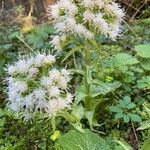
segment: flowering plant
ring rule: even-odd
[[[55,56],[49,54],[43,53],[38,53],[33,56],[25,58],[20,58],[15,64],[7,66],[7,70],[9,77],[7,78],[8,86],[7,92],[8,94],[8,107],[11,111],[19,114],[26,121],[33,118],[32,117],[38,112],[42,114],[50,117],[55,116],[65,108],[69,108],[72,101],[73,96],[72,95],[68,90],[68,83],[70,80],[70,72],[65,69],[58,70],[53,66],[56,60],[55,61]]]
[[[44,53],[42,54],[39,53],[34,56],[26,58],[21,58],[13,65],[8,66],[7,70],[10,77],[7,78],[8,84],[8,107],[15,112],[20,112],[22,116],[26,119],[30,118],[34,113],[38,112],[46,114],[49,114],[49,116],[53,116],[65,108],[69,107],[72,101],[72,95],[68,91],[68,83],[70,80],[70,75],[68,71],[64,69],[60,70],[52,67],[55,61],[55,57],[49,54]],[[100,34],[115,40],[120,33],[121,32],[120,27],[121,22],[124,16],[124,12],[117,3],[115,3],[111,0],[60,0],[55,4],[49,7],[49,15],[53,18],[54,26],[56,30],[56,34],[53,38],[51,42],[54,48],[54,49],[58,50],[62,49],[61,42],[65,41],[69,36],[76,39],[76,36],[82,39],[80,43],[80,49],[84,50],[83,54],[84,62],[84,79],[83,77],[84,85],[85,97],[84,99],[85,107],[88,111],[92,109],[92,103],[93,99],[91,95],[91,82],[89,82],[89,76],[92,81],[91,56],[91,51],[92,43],[90,41],[95,39],[96,35]]]
[[[49,7],[49,14],[52,19],[55,31],[51,41],[55,57],[48,53],[38,53],[25,57],[19,57],[18,61],[13,64],[8,66],[6,70],[8,75],[6,79],[7,83],[7,95],[8,93],[7,104],[8,108],[15,114],[27,121],[33,118],[33,124],[23,126],[21,122],[10,127],[10,124],[7,124],[2,131],[2,135],[10,128],[9,138],[12,145],[15,145],[12,134],[19,125],[20,129],[13,133],[13,135],[18,135],[23,133],[23,145],[19,143],[19,147],[24,147],[28,149],[46,149],[75,150],[80,149],[84,150],[89,149],[106,150],[132,149],[123,141],[118,141],[122,136],[126,139],[130,140],[134,148],[138,150],[138,141],[141,142],[147,133],[146,131],[138,140],[138,135],[142,133],[136,131],[137,124],[144,120],[148,119],[146,111],[149,111],[149,91],[150,87],[149,66],[149,45],[139,45],[135,47],[136,52],[131,50],[128,54],[121,48],[125,42],[131,46],[129,40],[133,37],[127,32],[127,40],[117,44],[114,42],[121,33],[121,23],[124,17],[124,12],[119,5],[111,0],[59,0],[53,5]],[[0,119],[0,127],[5,125],[5,112],[2,112]],[[72,79],[69,71],[60,68],[64,65],[68,67],[72,72],[75,72]],[[45,27],[44,30],[38,28],[41,38],[43,38]],[[36,33],[28,41],[33,38],[36,43],[41,40],[35,39]],[[58,55],[61,62],[56,62],[55,56]],[[134,29],[137,33],[140,28],[136,25]],[[147,106],[144,113],[141,106]],[[27,139],[24,133],[28,128]],[[68,86],[71,78],[72,87]],[[147,124],[138,129],[142,130]],[[72,131],[72,125],[76,130]],[[111,45],[110,40],[115,44]],[[56,68],[55,62],[59,65]],[[104,134],[101,138],[99,134]],[[105,135],[110,137],[105,139]],[[28,144],[33,146],[26,147]],[[115,114],[115,119],[112,118]],[[99,133],[98,135],[92,132]]]
[[[96,35],[103,35],[114,40],[120,35],[121,31],[120,27],[125,14],[123,9],[121,9],[119,4],[116,3],[111,0],[59,0],[57,3],[49,7],[49,16],[53,19],[54,27],[56,30],[56,34],[51,41],[52,45],[55,49],[59,51],[69,45],[75,45],[70,51],[67,57],[75,52],[81,52],[84,61],[83,63],[84,75],[83,80],[84,92],[84,96],[82,99],[84,102],[85,109],[88,111],[93,111],[92,115],[94,114],[93,103],[98,102],[92,99],[91,89],[93,80],[93,76],[92,74],[93,70],[93,66],[100,62],[93,62],[91,58],[93,51],[100,56],[100,55],[104,56],[104,52],[100,52],[100,46],[96,39]],[[64,59],[66,60],[66,56]],[[78,102],[81,100],[77,100]]]
[[[93,76],[94,68],[92,67],[98,66],[102,61],[98,61],[104,56],[103,52],[100,52],[100,48],[99,44],[95,38],[99,35],[103,35],[114,40],[120,35],[121,31],[120,27],[124,16],[124,12],[119,5],[111,0],[59,0],[57,3],[49,7],[49,14],[53,21],[54,27],[56,31],[55,35],[52,38],[51,42],[54,49],[57,53],[64,48],[70,45],[70,51],[67,55],[63,60],[65,60],[72,54],[76,51],[81,51],[83,63],[82,62],[81,69],[82,80],[81,87],[84,89],[78,93],[76,90],[75,104],[72,108],[69,115],[65,113],[65,118],[75,118],[75,122],[70,121],[77,129],[81,129],[81,119],[86,117],[88,120],[91,128],[93,124],[93,119],[95,111],[96,106],[101,102],[98,96],[102,93],[97,90],[102,82],[97,78]],[[68,71],[64,69],[59,70],[53,67],[55,61],[55,57],[49,54],[44,53],[42,54],[37,54],[31,57],[20,59],[13,65],[8,66],[7,70],[10,77],[7,78],[8,84],[8,107],[13,111],[20,114],[26,120],[33,117],[37,112],[48,116],[51,118],[61,112],[66,108],[70,108],[72,101],[73,97],[68,89],[68,83],[70,80],[70,75]],[[109,92],[114,89],[118,87],[118,83],[114,83],[107,89],[105,93]],[[97,62],[92,61],[92,55],[93,51],[99,57]],[[95,91],[92,89],[96,89]],[[94,91],[95,93],[91,93]]]
[[[55,28],[58,35],[54,36],[52,41],[51,41],[55,49],[59,50],[61,49],[60,45],[61,41],[65,40],[64,36],[78,36],[84,39],[94,39],[97,34],[102,34],[106,36],[106,37],[110,37],[112,40],[116,40],[116,37],[120,35],[121,32],[120,25],[123,19],[124,15],[124,11],[120,8],[119,4],[116,3],[111,0],[60,0],[55,4],[49,7],[49,13],[50,17],[52,17],[54,21],[54,28]]]

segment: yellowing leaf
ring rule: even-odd
[[[53,141],[57,141],[55,140],[59,139],[60,135],[61,135],[60,131],[55,131],[53,135],[51,135],[50,139]]]

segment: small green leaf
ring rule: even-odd
[[[142,122],[142,120],[140,116],[136,114],[132,114],[130,113],[129,115],[131,119],[131,121],[136,122]]]
[[[129,96],[125,96],[123,99],[127,106],[129,103],[131,103],[131,98]]]
[[[123,112],[120,107],[115,106],[111,106],[110,109],[111,112],[115,112],[120,113],[118,112]]]
[[[128,115],[124,115],[123,118],[124,122],[127,123],[131,120],[130,119]]]
[[[116,114],[115,115],[115,119],[119,119],[123,118],[124,114],[122,113],[118,113]]]
[[[121,100],[119,102],[120,107],[125,108],[126,108],[127,105],[126,105],[125,101]]]
[[[136,105],[137,104],[131,103],[127,105],[127,109],[132,109],[136,107]]]

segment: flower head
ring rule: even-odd
[[[54,48],[54,49],[59,50],[61,50],[61,46],[60,41],[61,41],[61,37],[57,35],[57,36],[52,37],[52,40],[50,41],[52,45]]]
[[[116,28],[111,28],[111,24],[118,22],[120,29],[120,24],[123,19],[125,15],[123,8],[122,10],[119,4],[114,2],[111,0],[80,0],[76,1],[70,0],[59,0],[58,2],[50,7],[49,8],[49,13],[52,17],[54,20],[54,27],[59,36],[60,36],[65,33],[66,35],[70,36],[70,34],[75,36],[79,36],[83,38],[90,39],[96,37],[93,35],[96,35],[100,33],[106,35],[104,36],[111,38],[113,41],[120,34],[120,30],[116,30]],[[53,44],[54,47],[60,49],[58,42],[55,44]],[[57,37],[57,41],[61,42],[60,38]],[[53,38],[52,43],[55,43],[56,39],[55,41]]]
[[[34,77],[38,74],[39,70],[36,68],[32,67],[28,70],[29,76],[30,78]]]
[[[50,117],[53,115],[57,115],[57,112],[59,112],[66,108],[69,108],[71,101],[68,104],[68,92],[69,94],[68,87],[68,83],[70,80],[70,73],[65,69],[59,70],[55,68],[53,68],[55,61],[55,57],[52,55],[44,53],[38,53],[31,57],[19,59],[18,62],[14,63],[14,65],[8,66],[6,70],[7,70],[9,77],[6,79],[7,83],[7,91],[8,97],[7,101],[8,101],[7,105],[10,110],[15,113],[19,114],[22,119],[23,117],[25,121],[32,118],[36,113],[45,114],[47,113]],[[24,70],[25,69],[24,73],[20,71],[21,69],[19,66],[20,63]],[[64,83],[61,82],[63,81]]]
[[[11,75],[12,75],[18,72],[18,68],[16,66],[12,65],[8,65],[7,70],[8,74]]]

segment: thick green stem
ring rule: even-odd
[[[88,78],[89,78],[90,66],[91,65],[90,58],[90,51],[86,46],[85,48],[85,92],[87,96],[86,95],[85,102],[85,106],[87,110],[90,110],[91,101],[90,92],[90,84]]]
[[[66,111],[65,111],[62,113],[64,118],[71,123],[76,123],[77,119],[74,115],[71,114]]]
[[[51,119],[51,121],[53,132],[56,130],[56,121],[54,115]]]

